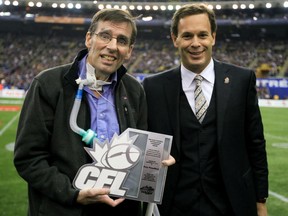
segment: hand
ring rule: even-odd
[[[108,188],[101,188],[95,189],[97,188],[92,188],[90,189],[86,189],[80,190],[80,191],[77,198],[77,202],[83,205],[86,205],[101,202],[99,203],[104,203],[110,206],[114,207],[118,205],[124,201],[125,199],[123,198],[113,199],[108,196],[108,195],[110,191]]]
[[[174,158],[174,156],[173,158],[170,154],[169,157],[167,160],[163,160],[162,163],[164,166],[170,166],[176,163],[176,160]]]
[[[267,216],[268,215],[267,210],[266,204],[264,203],[257,203],[257,210],[258,216]]]

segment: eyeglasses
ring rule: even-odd
[[[113,38],[115,38],[117,41],[117,45],[123,47],[127,47],[129,44],[129,39],[123,36],[118,37],[113,37],[113,36],[108,33],[104,32],[99,32],[101,33],[95,33],[96,36],[103,42],[108,44]]]

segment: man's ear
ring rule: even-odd
[[[175,48],[176,47],[177,48],[178,47],[177,40],[177,36],[175,36],[172,32],[171,34],[171,38],[173,42]]]
[[[135,45],[130,45],[128,52],[125,57],[125,60],[129,60],[131,56],[134,46]]]
[[[216,32],[214,32],[213,34],[212,32],[213,41],[212,46],[214,46],[216,41]]]
[[[91,43],[92,39],[91,32],[88,32],[86,33],[85,44],[88,49],[91,47]]]

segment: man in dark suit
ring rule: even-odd
[[[148,104],[148,126],[150,131],[173,135],[173,141],[171,154],[176,160],[176,164],[168,170],[162,205],[159,205],[161,216],[234,216],[267,216],[267,209],[265,203],[268,193],[268,171],[263,128],[255,86],[256,80],[255,73],[251,70],[220,62],[212,58],[212,48],[215,43],[217,29],[214,12],[203,4],[192,4],[184,6],[175,13],[172,20],[171,34],[174,45],[178,49],[181,59],[181,66],[147,78],[143,82]]]

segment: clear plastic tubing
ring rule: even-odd
[[[97,136],[95,132],[93,130],[89,129],[86,131],[78,126],[77,123],[77,118],[81,103],[83,92],[84,85],[86,80],[80,80],[79,86],[76,94],[72,110],[70,116],[70,121],[69,121],[71,129],[76,133],[82,136],[82,141],[83,141],[88,145],[90,146],[93,142],[93,139]]]

